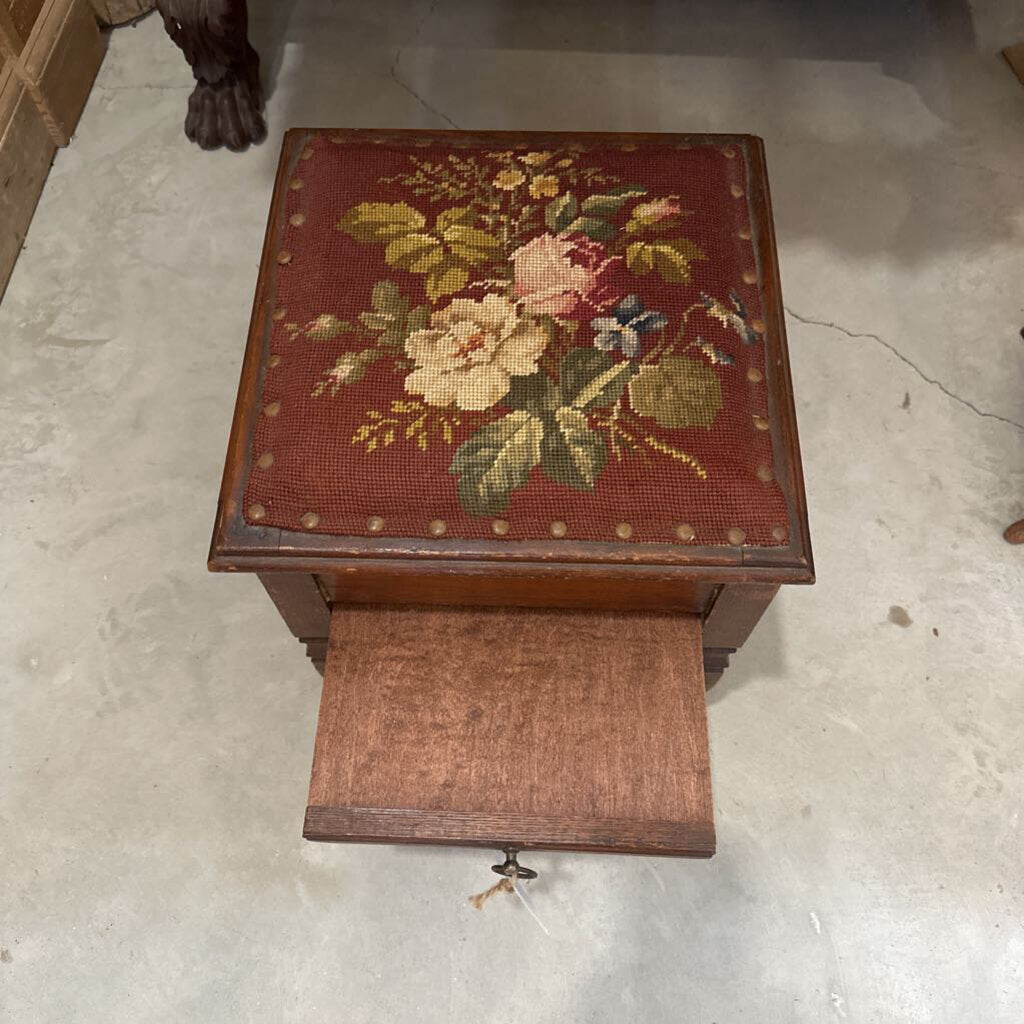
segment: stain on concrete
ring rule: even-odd
[[[901,404],[901,409],[905,410],[909,410],[911,405],[911,400],[909,392],[905,392],[904,398]]]
[[[912,625],[913,620],[904,607],[897,605],[892,605],[889,609],[887,618],[889,622],[903,628],[907,628]]]
[[[9,949],[5,948],[0,950],[0,962],[7,964],[13,962],[13,957]]]

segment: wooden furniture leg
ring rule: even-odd
[[[268,132],[262,114],[263,100],[259,77],[259,56],[246,37],[248,25],[246,0],[159,0],[157,5],[171,39],[182,49],[192,69],[197,83],[189,101],[185,127],[186,136],[204,149],[215,149],[223,146],[236,151],[263,140]]]
[[[725,584],[720,589],[713,603],[704,618],[702,637],[706,688],[710,689],[720,678],[729,662],[729,656],[744,644],[780,587],[773,584]]]
[[[329,637],[331,616],[330,609],[313,575],[298,573],[260,573],[259,578],[291,632],[305,645],[307,654],[319,673],[323,675]]]

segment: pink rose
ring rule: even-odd
[[[576,318],[588,318],[597,311],[613,305],[624,291],[617,279],[621,274],[623,261],[620,256],[608,257],[603,246],[582,236],[559,237],[546,233],[536,237],[512,253],[511,259],[514,266],[515,294],[529,313]]]

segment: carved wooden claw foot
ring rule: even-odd
[[[254,93],[250,86],[231,75],[215,84],[199,80],[189,99],[185,127],[186,136],[206,151],[224,146],[233,151],[245,150],[250,144],[258,144],[266,138],[267,131],[262,112],[262,98],[258,84]]]
[[[172,40],[181,48],[193,71],[197,84],[189,99],[185,130],[188,138],[207,150],[223,146],[236,151],[263,140],[268,133],[262,113],[263,99],[259,79],[259,57],[247,38],[247,10],[245,0],[157,0],[165,27]]]

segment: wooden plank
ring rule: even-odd
[[[55,145],[22,83],[8,61],[0,73],[0,297],[2,295],[21,249],[55,152]]]
[[[0,58],[12,58],[20,55],[25,39],[15,22],[10,9],[6,3],[0,0]]]
[[[1024,84],[1024,42],[1005,48],[1002,52],[1003,56],[1020,81]]]
[[[715,852],[699,616],[687,615],[507,609],[340,607],[334,609],[304,835],[322,841],[419,842],[706,856]]]
[[[93,10],[86,0],[47,0],[28,39],[21,61],[21,73],[27,87],[56,143],[61,146],[67,145],[78,121],[103,57],[104,45]]]
[[[44,0],[0,0],[12,26],[23,41],[28,38],[35,24],[44,5]]]

